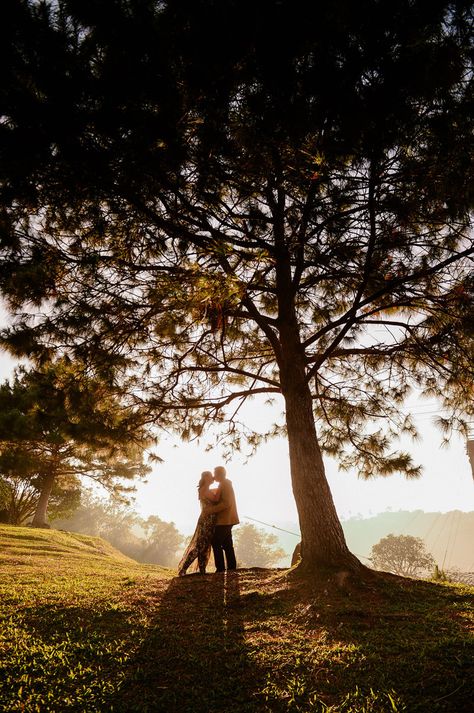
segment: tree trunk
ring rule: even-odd
[[[281,311],[284,315],[280,329],[281,356],[280,361],[280,377],[286,408],[286,422],[288,436],[292,486],[299,517],[301,533],[301,564],[303,569],[316,569],[320,568],[362,570],[363,566],[348,549],[326,477],[321,451],[316,434],[311,391],[307,380],[305,354],[301,343],[294,305],[291,299],[281,299]]]
[[[292,486],[299,516],[302,539],[301,544],[302,568],[307,569],[315,569],[322,568],[360,570],[362,566],[355,556],[348,550],[341,524],[338,517],[325,473],[321,452],[317,438],[312,407],[312,400],[308,385],[294,374],[288,378],[284,393],[286,408],[286,419],[288,435]]]
[[[41,492],[33,519],[31,525],[32,527],[45,528],[49,528],[49,524],[47,522],[47,510],[49,501],[56,475],[55,469],[51,469],[44,477]]]
[[[281,387],[285,402],[292,486],[299,517],[301,534],[301,569],[306,570],[329,569],[358,571],[365,568],[348,549],[326,477],[322,456],[316,433],[311,393],[307,378],[306,355],[301,341],[296,306],[290,256],[285,239],[285,222],[284,197],[281,191],[275,211],[276,282],[277,287],[279,344],[278,355]]]

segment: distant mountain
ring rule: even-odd
[[[445,569],[458,569],[465,572],[474,571],[474,512],[463,512],[456,510],[445,513],[417,511],[387,511],[368,518],[352,518],[342,522],[348,546],[366,564],[373,545],[388,534],[407,534],[422,538],[428,551],[433,555],[439,567]],[[294,548],[299,540],[298,535],[299,528],[296,522],[276,522],[274,528],[262,528],[278,536],[279,544],[288,554],[288,565]]]

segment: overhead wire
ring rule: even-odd
[[[293,535],[301,539],[301,534],[293,532],[272,524],[250,517],[251,516],[241,515],[244,519],[259,523],[259,524]],[[371,558],[361,554],[354,552],[355,556],[365,559],[370,562]]]
[[[447,525],[449,520],[449,515],[441,524],[439,531],[433,541],[431,547],[434,550],[435,546],[441,538],[441,536],[445,529]]]
[[[442,571],[444,568],[449,547],[453,531],[453,527],[455,519],[454,514],[455,516],[455,511],[454,511],[450,513],[449,514],[448,519],[450,518],[451,520],[448,532],[448,535],[446,543],[446,547],[441,567]]]
[[[253,521],[271,528],[282,531],[295,536],[299,538],[301,538],[301,534],[290,531],[275,525],[264,522],[255,518],[249,517],[251,516],[242,515],[243,518],[249,520]]]
[[[457,524],[456,529],[454,535],[453,542],[451,547],[451,551],[449,556],[448,565],[452,564],[452,558],[454,554],[455,550],[455,546],[459,532],[460,527],[462,522],[463,516],[461,512],[457,512]]]
[[[422,513],[422,511],[418,510],[413,513],[409,513],[408,516],[409,518],[403,528],[407,534],[409,527],[411,527],[414,522]],[[412,517],[409,516],[412,515]]]

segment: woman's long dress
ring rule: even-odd
[[[200,573],[205,574],[206,569],[211,553],[211,543],[214,531],[216,515],[212,514],[204,515],[201,511],[194,534],[181,559],[178,566],[178,573],[181,577],[197,558]],[[201,509],[202,511],[206,506],[214,503],[206,498],[200,499]]]

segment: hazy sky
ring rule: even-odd
[[[465,511],[474,511],[474,483],[466,450],[466,443],[458,436],[454,436],[448,448],[441,448],[441,433],[432,425],[438,411],[435,402],[414,401],[413,410],[422,438],[420,442],[403,441],[403,447],[411,453],[415,461],[424,465],[424,474],[420,479],[408,481],[399,475],[363,481],[350,473],[340,473],[335,462],[330,459],[325,460],[328,477],[339,516],[343,519],[358,515],[367,516],[390,509],[403,510],[447,511],[457,509]],[[203,444],[181,442],[178,438],[167,436],[162,438],[156,450],[165,462],[155,467],[147,483],[139,485],[136,496],[135,509],[143,516],[154,514],[166,521],[173,521],[184,534],[192,531],[199,512],[196,487],[201,472],[223,463],[220,451],[206,452]],[[234,483],[241,520],[246,516],[272,524],[297,523],[297,515],[291,489],[287,442],[282,439],[276,439],[261,447],[255,456],[246,463],[242,455],[236,453],[227,467],[228,476]],[[278,414],[278,409],[272,411],[256,399],[247,408],[247,417],[255,426],[265,428]],[[7,355],[0,355],[0,376],[4,379],[11,374],[14,363]]]
[[[338,471],[336,461],[325,459],[327,474],[339,516],[343,519],[358,515],[368,516],[388,509],[401,510],[449,511],[454,509],[474,511],[474,483],[464,441],[458,436],[453,438],[448,448],[440,448],[441,434],[431,423],[437,412],[434,402],[414,405],[416,422],[423,437],[420,442],[403,441],[403,446],[424,469],[424,474],[420,479],[408,481],[400,475],[363,481],[350,473]],[[195,487],[201,471],[222,463],[219,451],[206,453],[203,447],[168,437],[158,445],[157,451],[165,460],[164,464],[157,466],[147,485],[140,486],[137,494],[136,507],[143,515],[156,514],[165,520],[173,520],[184,533],[192,528],[198,513],[198,506]],[[297,515],[291,488],[287,442],[278,438],[261,447],[255,456],[245,463],[243,457],[236,453],[228,465],[228,475],[234,483],[241,519],[246,516],[272,524],[297,522]],[[253,411],[266,420],[266,409],[254,402]]]

